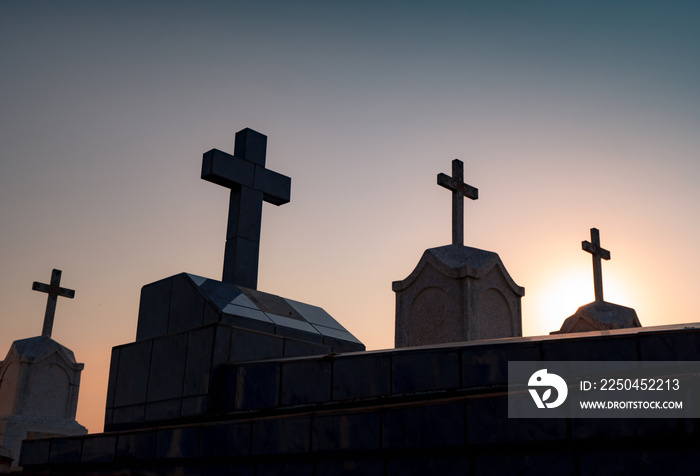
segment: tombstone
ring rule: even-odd
[[[456,159],[452,163],[453,173],[452,177],[442,174],[437,175],[437,184],[452,191],[452,244],[426,250],[415,269],[405,280],[393,282],[392,287],[396,295],[396,320],[395,347],[402,347],[518,336],[522,336],[521,315],[521,299],[525,290],[513,281],[497,253],[464,246],[463,201],[465,196],[473,200],[478,199],[478,189],[463,182],[463,163]]]
[[[259,244],[263,201],[280,206],[290,200],[291,178],[265,168],[267,137],[248,128],[236,133],[233,155],[214,149],[203,154],[201,178],[230,189],[228,224],[221,281],[185,273],[181,273],[147,285],[142,288],[135,342],[115,347],[112,353],[105,422],[105,431],[119,430],[210,417],[230,395],[218,391],[213,386],[221,366],[234,362],[358,351],[365,350],[364,345],[320,307],[257,290]]]
[[[0,364],[0,444],[6,447],[17,458],[22,440],[49,436],[86,434],[87,430],[75,420],[81,372],[84,365],[77,362],[72,351],[51,339],[56,303],[58,296],[73,298],[75,291],[59,287],[61,271],[53,269],[50,285],[34,282],[32,289],[48,293],[46,312],[41,336],[14,341],[5,359]]]
[[[582,332],[641,327],[641,324],[634,309],[605,301],[603,296],[602,269],[601,259],[610,260],[611,256],[609,251],[601,247],[599,230],[591,227],[591,242],[582,241],[582,249],[592,255],[594,282],[594,301],[578,308],[576,312],[565,320],[560,330],[552,332],[551,334]]]

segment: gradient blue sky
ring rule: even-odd
[[[63,285],[76,290],[76,299],[59,301],[53,336],[85,363],[78,419],[93,432],[101,430],[111,346],[134,341],[140,286],[182,271],[220,279],[228,200],[227,190],[199,179],[202,153],[214,147],[232,152],[234,132],[248,126],[268,136],[268,168],[292,177],[292,202],[281,207],[264,206],[259,289],[323,307],[372,349],[393,347],[394,297],[390,282],[407,277],[426,248],[450,243],[450,194],[435,184],[437,172],[449,173],[452,158],[464,160],[466,181],[480,190],[480,200],[465,204],[466,244],[498,252],[514,280],[524,288],[523,325],[525,335],[547,334],[593,296],[590,257],[579,248],[595,225],[613,259],[603,265],[606,299],[636,308],[643,325],[698,321],[696,303],[700,258],[695,241],[700,234],[700,2],[676,1],[251,2],[1,1],[0,7],[0,352],[6,352],[13,340],[40,334],[46,296],[30,290],[32,281],[48,281],[52,267],[63,269]]]

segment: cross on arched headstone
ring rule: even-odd
[[[257,285],[259,250],[263,200],[278,206],[290,201],[291,182],[290,178],[265,168],[266,148],[267,137],[251,129],[247,128],[235,134],[234,156],[214,148],[203,155],[202,171],[201,178],[231,189],[222,281],[256,289]]]
[[[74,298],[75,292],[76,291],[60,287],[60,281],[62,272],[61,270],[53,269],[52,271],[51,280],[49,285],[33,281],[32,290],[48,293],[47,303],[42,331],[42,336],[49,338],[51,337],[56,305],[58,296],[65,297],[70,299]]]
[[[585,241],[582,242],[582,249],[592,254],[594,281],[595,302],[603,302],[603,296],[602,273],[601,259],[610,260],[610,252],[600,246],[600,239],[599,230],[595,228],[591,228],[591,242]]]
[[[437,184],[452,191],[453,198],[452,213],[452,245],[464,245],[464,208],[463,197],[467,197],[473,200],[478,200],[478,189],[463,182],[463,162],[455,158],[452,162],[452,177],[442,173],[437,175]]]

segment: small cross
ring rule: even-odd
[[[595,302],[604,302],[603,295],[602,272],[601,259],[610,260],[611,255],[608,250],[601,248],[599,230],[595,228],[591,228],[591,242],[585,241],[582,242],[582,249],[592,254],[594,278],[594,284]]]
[[[463,197],[467,197],[473,200],[478,200],[478,189],[471,186],[463,182],[463,162],[455,158],[452,162],[452,177],[443,173],[437,174],[437,184],[453,192],[452,219],[452,244],[463,246],[464,242],[464,208]]]
[[[51,278],[50,285],[33,281],[32,290],[48,293],[47,303],[42,331],[42,336],[44,337],[51,338],[52,330],[54,319],[56,305],[58,296],[67,297],[65,298],[73,299],[75,294],[74,290],[59,287],[62,271],[53,268]]]
[[[291,182],[290,178],[265,168],[267,136],[248,128],[235,133],[234,156],[214,148],[203,155],[202,171],[201,178],[231,189],[222,281],[247,287],[253,289],[257,289],[259,250],[263,200],[278,206],[290,201]]]

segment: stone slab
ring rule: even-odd
[[[347,347],[363,351],[365,346],[321,308],[260,291],[185,273],[181,273],[143,287],[142,291],[137,334],[137,341],[145,340],[192,330],[217,321],[236,326],[319,343],[323,343],[323,336],[313,325],[320,325],[339,332],[326,331],[328,335],[339,341],[347,341]]]

